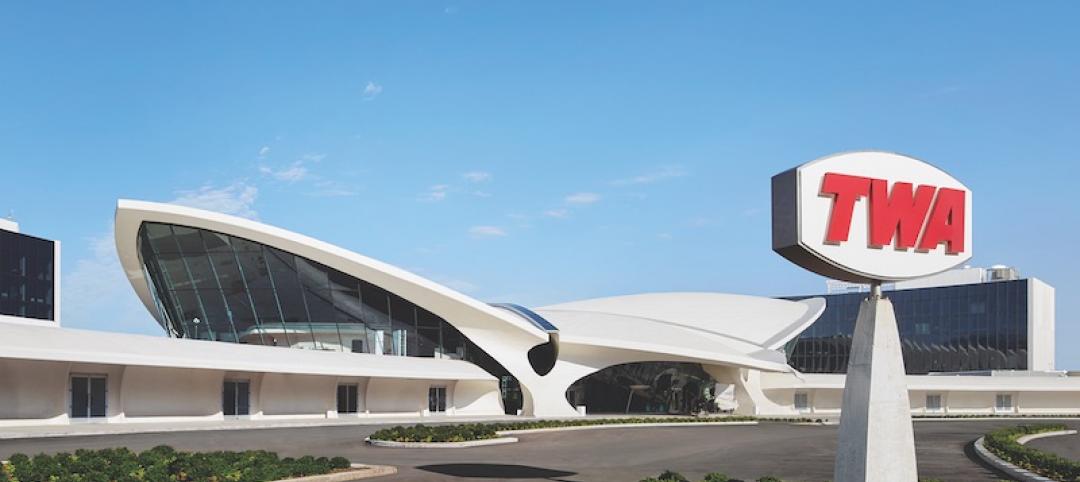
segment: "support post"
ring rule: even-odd
[[[881,282],[872,282],[869,297],[861,303],[854,333],[844,389],[837,455],[835,460],[833,480],[837,482],[917,482],[917,470],[907,382],[895,313],[891,302],[881,294]]]

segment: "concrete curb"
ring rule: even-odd
[[[347,482],[388,475],[397,474],[397,469],[392,466],[379,465],[351,464],[352,470],[345,472],[310,476],[280,480],[275,482]]]
[[[984,442],[984,437],[980,437],[973,443],[976,454],[985,462],[1007,474],[1016,480],[1023,482],[1054,482],[1054,480],[1034,473],[1006,461],[998,457],[985,447]],[[1025,436],[1017,439],[1017,443],[1024,444],[1031,440],[1039,438],[1073,434],[1078,432],[1074,430],[1067,430],[1065,431],[1047,432]],[[1025,439],[1022,443],[1021,438]]]
[[[365,442],[374,446],[392,448],[434,448],[451,449],[508,444],[518,442],[518,439],[514,437],[499,437],[495,438],[458,442],[403,442],[380,440],[373,440],[366,437]]]
[[[697,426],[733,426],[758,425],[758,421],[740,421],[736,422],[694,422],[672,423],[639,423],[617,424],[584,425],[578,426],[555,427],[514,430],[498,431],[497,435],[509,435],[528,434],[552,432],[597,429],[635,428],[656,427],[674,427]]]
[[[1024,445],[1033,440],[1049,437],[1068,435],[1072,435],[1077,433],[1077,430],[1065,430],[1061,431],[1046,432],[1026,435],[1017,438],[1017,443],[1023,445]]]

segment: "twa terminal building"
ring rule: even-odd
[[[59,243],[22,234],[14,223],[0,224],[0,426],[62,424],[88,420],[109,423],[214,421],[218,420],[440,418],[479,419],[498,416],[573,417],[596,413],[696,413],[703,410],[766,416],[834,416],[839,413],[855,298],[841,294],[780,299],[706,292],[652,293],[575,301],[541,307],[479,301],[407,271],[318,240],[250,220],[175,205],[121,200],[116,209],[115,239],[121,265],[135,292],[168,338],[70,329],[60,327]],[[1036,279],[969,278],[955,286],[895,286],[913,414],[1080,414],[1080,377],[1053,369],[1053,288]]]

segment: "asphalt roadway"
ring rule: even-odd
[[[1080,434],[1074,434],[1037,439],[1030,441],[1027,445],[1033,448],[1049,452],[1074,460],[1080,460]],[[1071,428],[1076,429],[1076,424],[1069,424]]]
[[[703,426],[660,428],[615,428],[520,435],[520,443],[462,449],[408,449],[369,447],[362,440],[378,426],[347,426],[103,435],[12,440],[0,440],[0,459],[14,453],[69,452],[79,448],[127,447],[138,451],[162,444],[193,451],[260,449],[275,451],[284,456],[344,456],[355,462],[398,466],[399,474],[374,480],[388,481],[504,480],[617,481],[635,482],[669,468],[696,480],[712,470],[750,481],[768,474],[790,481],[821,481],[830,480],[836,444],[836,426],[765,423],[755,426]],[[976,461],[970,453],[971,441],[993,428],[1024,423],[1016,420],[959,421],[922,421],[914,423],[920,476],[952,482],[998,480],[1004,477]],[[1064,420],[1071,429],[1080,428],[1080,420]],[[1041,448],[1057,446],[1050,438],[1039,442]]]

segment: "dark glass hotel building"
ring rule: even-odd
[[[4,226],[10,225],[12,229],[3,229],[0,225],[0,315],[36,320],[56,321],[55,287],[56,283],[56,242],[16,232],[17,225],[5,220]]]
[[[1047,351],[1052,366],[1053,346],[1045,346],[1042,326],[1048,324],[1052,340],[1053,314],[1052,288],[1036,279],[1012,279],[998,281],[886,291],[884,295],[892,301],[898,322],[906,369],[909,374],[924,374],[940,372],[973,372],[999,370],[1047,370]],[[824,294],[828,305],[821,317],[785,347],[789,365],[804,373],[846,373],[854,328],[860,305],[867,293]],[[1049,289],[1049,310],[1045,305]],[[791,297],[787,299],[801,299],[807,297]]]

